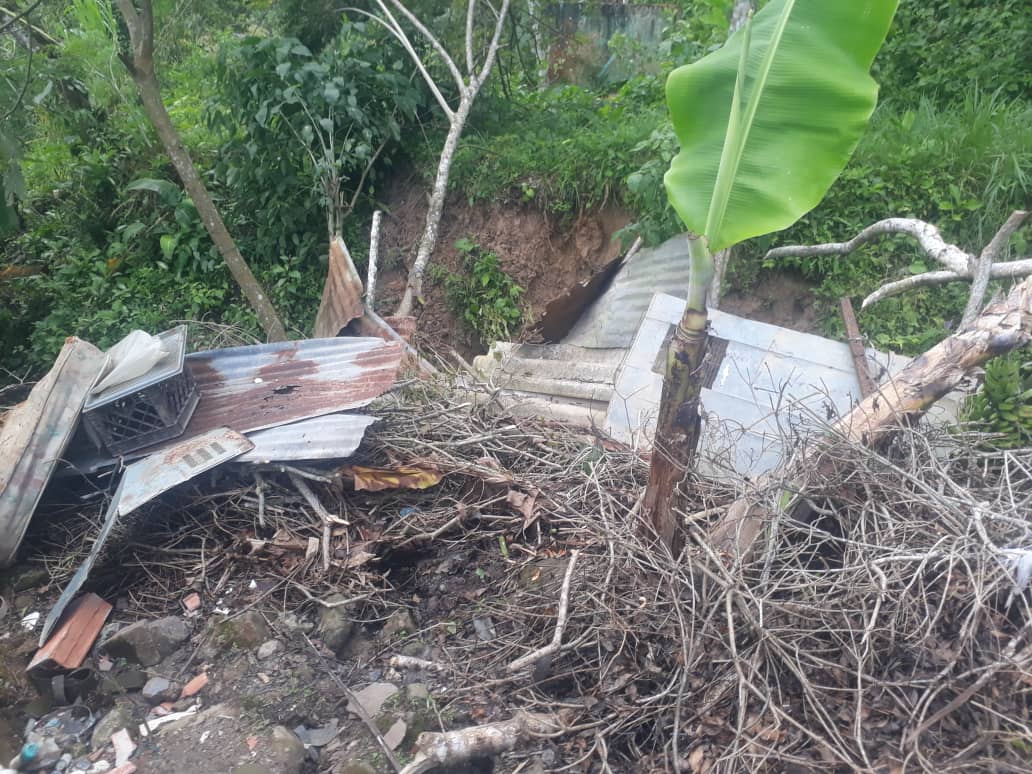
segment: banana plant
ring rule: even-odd
[[[706,354],[708,320],[705,298],[714,273],[713,253],[747,239],[787,228],[818,204],[848,162],[876,106],[878,87],[868,71],[884,40],[899,0],[772,0],[718,50],[671,73],[666,86],[667,101],[680,149],[664,178],[669,200],[688,229],[690,276],[686,310],[670,344],[645,503],[646,520],[676,555],[681,540],[677,524],[678,486],[692,462],[700,431],[698,375]]]

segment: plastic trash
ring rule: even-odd
[[[137,378],[147,373],[163,358],[169,354],[160,338],[139,330],[134,330],[108,350],[104,374],[93,389],[93,394],[98,394],[113,387]]]

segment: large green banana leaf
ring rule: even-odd
[[[786,228],[816,206],[847,163],[875,107],[878,88],[868,71],[884,39],[899,0],[771,0],[746,27],[734,34],[722,48],[692,64],[676,69],[667,80],[667,100],[681,149],[664,178],[670,201],[690,231],[706,237],[710,249],[715,251],[756,236]]]

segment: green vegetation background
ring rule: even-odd
[[[45,2],[32,21],[57,41],[35,52],[30,70],[24,49],[5,37],[0,63],[0,196],[0,269],[31,267],[39,273],[0,283],[0,364],[7,382],[47,366],[66,336],[75,334],[107,347],[133,327],[160,331],[178,320],[206,320],[239,326],[244,335],[258,331],[144,117],[116,50],[125,33],[104,0]],[[209,4],[156,0],[157,60],[165,101],[234,235],[296,334],[308,332],[318,304],[326,257],[326,193],[319,180],[329,166],[338,169],[349,201],[365,167],[376,157],[346,224],[346,236],[361,264],[370,214],[395,169],[406,165],[431,178],[446,126],[405,56],[380,27],[353,13],[344,20],[329,0],[240,0]],[[833,302],[840,294],[861,298],[885,281],[930,269],[922,253],[906,239],[886,239],[851,256],[763,262],[765,250],[780,243],[842,241],[873,221],[890,216],[913,216],[938,224],[947,239],[976,252],[1013,209],[1028,205],[1032,128],[1031,32],[1023,0],[904,0],[874,71],[882,89],[881,104],[849,167],[820,206],[790,230],[739,247],[727,282],[744,290],[774,271],[795,271],[814,284],[829,335],[841,334]],[[656,244],[679,231],[661,182],[676,147],[663,99],[664,74],[723,41],[730,0],[682,0],[667,18],[660,46],[641,46],[617,35],[609,49],[635,75],[615,84],[589,71],[581,84],[541,87],[541,65],[534,54],[535,27],[524,2],[515,2],[499,67],[477,103],[453,169],[451,188],[469,201],[533,205],[564,219],[610,203],[626,208],[636,221],[622,234]],[[861,326],[877,347],[917,353],[944,336],[960,317],[966,288],[947,286],[916,291],[861,314]],[[448,45],[462,41],[462,3],[412,2]],[[462,317],[471,300],[452,277],[449,293]],[[1028,252],[1028,227],[1015,238],[1011,253]],[[1030,366],[1019,363],[1017,379],[1028,379]]]

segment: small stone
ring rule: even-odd
[[[419,630],[410,611],[404,608],[400,608],[392,613],[382,628],[382,633],[384,637],[389,638],[402,633],[412,634]]]
[[[392,751],[400,745],[404,739],[407,731],[407,726],[405,722],[401,720],[397,720],[384,735],[384,742]]]
[[[225,620],[219,626],[219,635],[223,643],[247,649],[255,648],[270,638],[271,632],[263,616],[255,610],[250,610],[236,617]]]
[[[340,774],[376,774],[376,770],[371,766],[363,762],[359,762],[355,763],[348,763],[340,770]]]
[[[266,750],[263,759],[266,765],[261,771],[268,772],[276,772],[276,774],[298,774],[306,758],[306,752],[304,746],[297,736],[288,729],[282,726],[276,726],[271,729],[266,740],[260,741],[260,746]]]
[[[54,768],[58,771],[64,772],[70,765],[73,758],[70,753],[66,753],[61,756],[61,758],[55,763]]]
[[[374,717],[379,714],[385,702],[398,693],[398,687],[390,683],[372,683],[359,691],[355,692],[355,698],[369,717]],[[348,710],[357,713],[353,703],[349,701]]]
[[[161,619],[141,621],[120,629],[103,644],[102,649],[109,657],[123,659],[144,666],[154,666],[176,651],[178,647],[190,637],[190,627],[181,619],[169,616]]]
[[[356,626],[348,617],[345,604],[334,607],[322,607],[319,631],[319,635],[324,645],[340,658],[344,655],[348,644],[355,632]],[[345,600],[344,596],[336,593],[325,600],[329,603]]]
[[[148,700],[153,706],[165,702],[175,700],[179,695],[179,687],[163,677],[155,676],[149,679],[144,685],[141,692],[144,698]]]
[[[263,660],[269,658],[279,652],[282,647],[281,643],[276,639],[265,641],[257,650],[257,658]]]
[[[127,703],[119,703],[98,721],[91,734],[91,745],[94,750],[101,750],[109,744],[111,736],[123,728],[129,728],[134,726],[131,706]]]
[[[475,631],[477,636],[481,641],[490,642],[495,638],[495,634],[492,620],[489,618],[478,618],[473,621]]]
[[[411,683],[406,688],[406,692],[409,700],[414,701],[426,700],[430,698],[430,693],[426,685],[421,683]]]
[[[291,632],[310,632],[315,626],[313,622],[300,618],[295,612],[287,612],[280,615],[278,619],[280,626]]]

